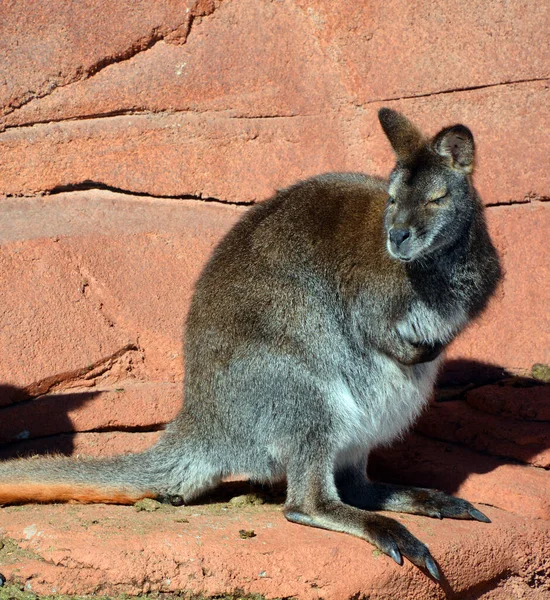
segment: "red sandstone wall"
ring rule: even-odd
[[[103,453],[150,443],[156,432],[114,436],[95,430],[153,428],[169,419],[179,407],[182,364],[180,335],[193,284],[212,247],[251,202],[260,201],[277,188],[316,173],[333,170],[358,170],[387,175],[394,159],[375,117],[379,106],[401,109],[429,132],[461,120],[473,129],[478,145],[477,185],[488,207],[488,218],[506,269],[506,280],[490,310],[452,349],[449,357],[472,359],[519,371],[529,371],[533,363],[550,363],[550,221],[548,157],[550,153],[548,6],[547,2],[456,1],[269,0],[124,0],[83,3],[42,1],[0,4],[0,385],[0,443],[75,431],[86,432],[65,441],[74,449]],[[57,391],[38,404],[11,405],[17,399]]]

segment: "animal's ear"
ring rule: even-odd
[[[475,151],[475,147],[473,135],[469,129],[463,125],[455,125],[444,129],[435,136],[432,142],[432,148],[437,154],[446,159],[450,166],[465,173],[470,173],[473,171]]]
[[[408,162],[427,142],[421,132],[403,115],[391,109],[385,108],[381,108],[378,113],[380,123],[398,159],[404,162]]]

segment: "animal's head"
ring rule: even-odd
[[[385,215],[385,227],[387,235],[387,249],[391,256],[405,262],[423,258],[455,243],[472,220],[477,200],[471,181],[474,162],[474,141],[471,131],[463,125],[456,125],[442,129],[433,139],[428,139],[405,117],[392,109],[382,108],[379,112],[379,119],[396,155],[397,163],[390,176],[389,193]]]

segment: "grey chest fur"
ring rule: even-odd
[[[468,321],[468,315],[462,306],[457,305],[448,309],[446,316],[433,307],[418,299],[413,301],[407,313],[397,324],[397,329],[400,335],[409,342],[434,344],[438,342],[447,343],[453,339],[466,325]]]

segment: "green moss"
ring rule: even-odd
[[[162,504],[156,500],[148,498],[144,498],[134,503],[134,507],[137,512],[145,511],[146,512],[153,512],[157,510],[162,507]]]
[[[532,374],[533,378],[546,383],[550,383],[550,366],[543,364],[537,363],[532,366]]]
[[[20,587],[13,585],[6,585],[0,588],[0,600],[36,600],[37,596],[29,592],[23,591]]]
[[[41,596],[25,590],[22,585],[7,584],[0,588],[0,600],[139,600],[246,600],[265,600],[264,596],[256,594],[244,594],[237,592],[225,595],[208,596],[189,594],[184,592],[168,593],[160,593],[137,596],[122,595],[116,596],[74,596],[58,594],[48,595]]]
[[[23,558],[29,558],[35,560],[44,560],[37,554],[36,554],[31,551],[22,549],[12,540],[8,538],[2,538],[0,541],[0,565],[13,564],[17,563]],[[0,600],[2,600],[1,596]]]

